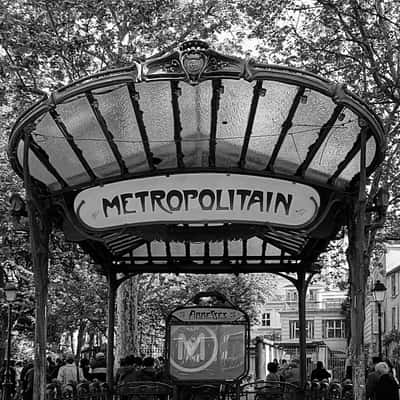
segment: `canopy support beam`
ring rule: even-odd
[[[307,338],[306,323],[306,299],[307,289],[310,282],[313,276],[312,273],[307,276],[305,272],[303,271],[297,273],[298,278],[295,282],[296,287],[298,291],[298,298],[299,320],[299,338],[300,360],[300,387],[304,391],[307,380],[307,376],[306,343]]]
[[[120,283],[116,278],[116,274],[112,272],[108,272],[107,276],[108,290],[108,309],[107,322],[108,330],[107,334],[108,338],[107,347],[107,382],[109,389],[113,389],[114,371],[114,345],[115,339],[114,335],[115,319],[115,312],[116,294],[118,287]],[[110,397],[112,392],[113,391],[109,391]]]
[[[46,394],[46,371],[47,319],[48,276],[48,260],[49,240],[51,229],[51,224],[49,221],[46,203],[35,195],[29,171],[29,152],[31,141],[31,136],[29,131],[25,131],[23,160],[24,180],[24,185],[26,192],[26,200],[29,222],[30,244],[34,277],[35,295],[35,330],[34,353],[34,373],[33,400],[45,400]]]

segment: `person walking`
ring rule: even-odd
[[[76,384],[85,378],[84,377],[82,369],[78,367],[75,363],[74,357],[71,353],[66,356],[66,363],[64,366],[60,367],[58,372],[57,379],[59,381],[64,385],[69,384]]]
[[[311,376],[311,381],[317,380],[320,382],[325,379],[328,380],[331,378],[331,374],[324,368],[323,363],[322,361],[318,361],[315,369],[312,371]]]
[[[34,373],[34,368],[33,361],[28,361],[21,372],[21,386],[22,396],[23,400],[32,400],[33,396]]]
[[[367,376],[366,385],[366,396],[367,400],[376,400],[376,387],[378,383],[380,376],[381,375],[377,372],[375,368],[378,363],[382,362],[382,361],[381,357],[373,357],[372,360],[372,364],[370,368],[370,371]]]
[[[91,379],[96,379],[101,382],[106,382],[107,368],[107,366],[106,361],[104,353],[100,352],[99,352],[95,355],[95,359],[90,363],[91,370],[91,374],[90,372]]]
[[[390,372],[389,366],[384,362],[380,362],[375,366],[375,370],[379,373],[379,378],[378,382],[376,386],[375,395],[375,400],[399,400],[399,391],[398,386],[393,376]]]

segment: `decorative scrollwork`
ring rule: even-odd
[[[209,60],[208,67],[209,70],[214,71],[220,70],[224,68],[228,68],[229,67],[229,63],[225,62],[227,61],[219,60],[215,57],[211,57]]]
[[[173,73],[177,73],[181,71],[181,67],[180,63],[177,59],[173,59],[171,60],[170,60],[163,65],[163,70],[166,72]]]

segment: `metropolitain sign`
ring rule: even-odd
[[[197,223],[228,222],[270,224],[281,226],[296,227],[307,225],[316,217],[320,204],[320,196],[314,188],[295,182],[259,176],[219,173],[185,173],[165,176],[157,176],[127,180],[103,185],[84,190],[77,195],[74,201],[74,211],[83,224],[92,229],[105,229],[118,226],[160,223]]]

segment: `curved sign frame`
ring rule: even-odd
[[[169,224],[180,223],[216,223],[225,222],[263,224],[286,227],[299,228],[310,225],[318,213],[321,201],[319,193],[312,187],[297,182],[262,176],[212,172],[214,173],[185,173],[155,176],[120,181],[94,187],[81,191],[74,199],[74,212],[83,225],[91,230],[102,230],[126,226],[165,223]]]

